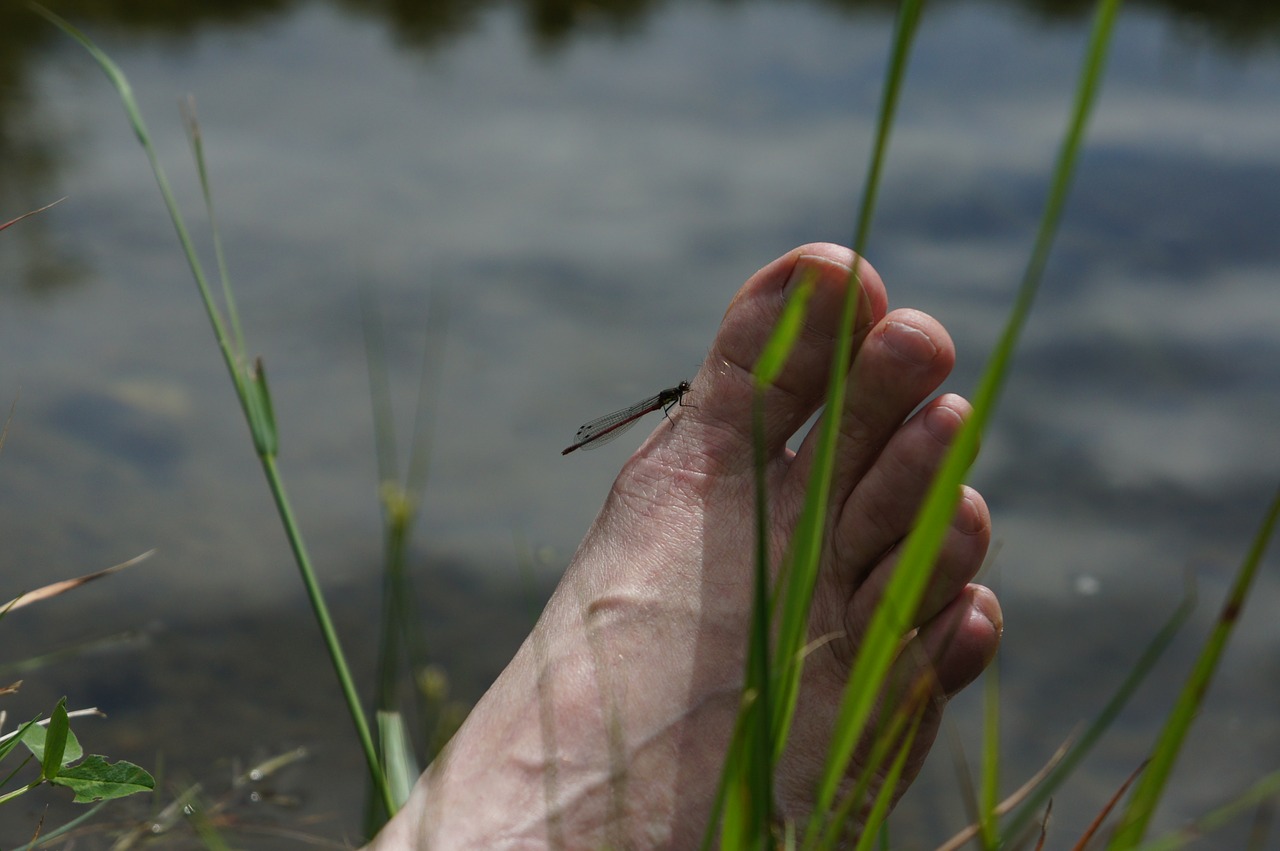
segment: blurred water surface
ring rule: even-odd
[[[437,646],[467,698],[479,693],[536,614],[519,553],[534,552],[545,585],[571,554],[638,433],[589,456],[558,454],[581,421],[692,375],[736,286],[758,267],[802,241],[848,242],[892,24],[886,3],[420,4],[418,11],[303,0],[228,4],[54,4],[93,36],[130,75],[168,172],[197,231],[204,221],[178,113],[180,99],[195,95],[245,333],[268,366],[282,433],[281,467],[358,663],[368,667],[380,541],[359,290],[367,286],[382,307],[402,429],[408,428],[429,310],[445,310],[430,484],[415,557],[432,592]],[[1055,807],[1058,836],[1072,836],[1146,751],[1155,722],[1209,622],[1280,471],[1280,25],[1266,3],[1241,8],[1150,3],[1128,7],[1045,288],[974,477],[995,512],[998,546],[993,575],[1008,617],[1002,679],[1010,790],[1097,708],[1196,574],[1201,610],[1134,710]],[[86,56],[15,2],[0,11],[0,221],[65,195],[63,204],[0,235],[0,393],[17,404],[0,463],[3,595],[160,548],[148,565],[4,622],[5,658],[19,658],[76,640],[137,628],[152,639],[38,671],[8,709],[25,718],[65,693],[113,714],[81,733],[97,749],[201,779],[293,743],[311,745],[302,812],[328,814],[315,833],[354,836],[361,799],[360,765],[235,402],[150,175],[112,91]],[[928,8],[909,75],[869,254],[896,304],[934,312],[956,337],[961,363],[947,389],[968,393],[1002,321],[1029,248],[1087,33],[1087,5],[950,2]],[[1165,826],[1216,805],[1280,762],[1280,640],[1272,616],[1280,597],[1272,555],[1168,802]],[[922,848],[964,821],[943,748],[899,820],[903,845]],[[0,843],[29,836],[19,805],[0,819]],[[961,700],[957,736],[974,752],[973,701]]]

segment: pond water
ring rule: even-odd
[[[692,375],[735,288],[756,268],[803,241],[848,242],[875,118],[892,17],[874,4],[715,3],[571,5],[425,6],[420,18],[346,3],[183,4],[183,13],[104,13],[100,4],[59,3],[129,74],[163,161],[208,259],[209,243],[178,104],[195,95],[225,244],[249,345],[267,363],[282,435],[281,467],[353,657],[370,669],[381,541],[360,292],[373,292],[383,317],[398,427],[409,430],[427,329],[435,379],[430,482],[415,546],[436,647],[463,698],[474,699],[513,649],[589,522],[638,433],[590,455],[559,455],[580,421]],[[1143,756],[1277,484],[1280,456],[1280,25],[1146,4],[1123,13],[1103,93],[1042,294],[973,478],[993,507],[998,545],[992,576],[1007,613],[1001,678],[1008,789],[1035,770],[1080,721],[1095,714],[1196,575],[1200,608],[1133,708],[1054,806],[1058,839],[1074,836]],[[336,840],[356,836],[362,802],[360,759],[221,363],[148,169],[111,88],[82,50],[15,5],[0,12],[0,221],[67,195],[62,204],[0,234],[0,397],[17,402],[0,461],[1,597],[159,548],[149,563],[4,621],[5,660],[133,629],[132,639],[28,673],[10,717],[27,718],[64,694],[112,715],[79,729],[91,750],[166,768],[166,780],[225,785],[234,765],[302,744],[313,754],[286,784],[302,801],[284,814],[237,811],[244,820],[281,821]],[[1088,31],[1088,15],[996,2],[947,2],[928,8],[911,65],[869,252],[896,304],[936,314],[955,336],[961,361],[947,389],[969,393],[1004,318],[1030,246]],[[1274,547],[1168,798],[1165,828],[1223,802],[1280,762],[1280,584]],[[965,822],[945,746],[897,820],[903,847],[926,847]],[[0,845],[23,841],[37,809],[20,801],[0,816]],[[955,737],[977,753],[976,700],[959,700]]]

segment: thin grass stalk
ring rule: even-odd
[[[985,848],[994,849],[1000,844],[996,809],[999,803],[1000,725],[999,698],[999,655],[996,656],[984,673],[984,693],[982,767],[979,802],[979,817],[980,837]]]
[[[720,821],[722,847],[740,847],[744,842],[771,843],[773,787],[773,769],[776,759],[772,744],[771,693],[774,670],[770,651],[772,598],[769,586],[770,564],[769,522],[764,434],[764,397],[784,367],[802,329],[807,306],[817,283],[812,275],[795,286],[753,368],[753,394],[752,417],[756,512],[756,551],[752,617],[743,690],[743,702],[721,778],[710,824]],[[704,838],[704,848],[713,835],[710,831]],[[783,667],[793,662],[784,657]]]
[[[144,150],[183,250],[212,324],[225,361],[232,370],[232,379],[239,388],[240,380],[238,371],[233,368],[237,362],[236,353],[229,345],[221,314],[211,295],[203,270],[198,261],[194,244],[178,211],[177,204],[155,150],[126,76],[113,61],[79,30],[61,17],[34,2],[30,7],[83,46],[97,62],[117,91],[133,130]]]
[[[701,851],[709,851],[714,847],[727,848],[740,847],[743,843],[740,832],[746,817],[734,809],[740,807],[740,802],[731,799],[730,789],[744,772],[740,765],[745,757],[749,703],[754,696],[744,688],[742,696],[742,705],[737,715],[733,732],[711,808],[711,813],[699,847]],[[715,845],[718,832],[720,841],[719,846]]]
[[[764,393],[766,385],[757,382],[753,405],[753,443],[756,498],[756,537],[755,582],[750,655],[754,660],[748,686],[757,694],[754,706],[751,742],[747,756],[750,769],[745,777],[751,785],[752,833],[762,849],[769,846],[772,821],[774,751],[770,740],[772,729],[770,720],[771,698],[770,618],[768,509],[764,425]]]
[[[1148,644],[1119,687],[1098,715],[1071,746],[1061,759],[1006,821],[1002,832],[1004,837],[1017,837],[1049,805],[1053,796],[1111,725],[1195,609],[1195,590],[1189,586],[1182,602]]]
[[[399,661],[399,608],[396,602],[399,596],[408,524],[404,493],[397,480],[396,440],[383,328],[372,294],[368,289],[362,289],[360,298],[362,325],[370,393],[370,405],[374,428],[379,501],[382,511],[384,544],[381,630],[376,668],[374,706],[377,712],[390,712],[396,710]]]
[[[374,428],[379,500],[382,509],[384,537],[382,583],[382,603],[374,689],[374,713],[390,713],[396,709],[400,643],[398,639],[397,567],[403,564],[404,525],[399,507],[402,501],[396,480],[396,446],[383,329],[372,294],[367,288],[362,288],[360,298],[362,325]],[[365,804],[364,835],[371,835],[388,816],[372,785],[368,790]],[[385,774],[390,756],[382,746],[386,737],[382,734],[378,738],[380,761]]]
[[[243,411],[308,597],[344,696],[373,781],[391,813],[395,811],[394,802],[379,763],[368,724],[322,593],[290,506],[275,460],[278,442],[274,416],[261,360],[248,369],[241,352],[237,352],[227,331],[226,323],[212,295],[194,246],[155,150],[126,76],[113,61],[79,30],[52,12],[33,4],[33,9],[82,45],[94,58],[117,90],[127,115],[148,159],[197,286]]]
[[[1195,718],[1229,639],[1234,630],[1267,547],[1280,520],[1280,489],[1278,489],[1253,540],[1250,549],[1237,574],[1217,622],[1193,668],[1161,732],[1147,768],[1135,789],[1128,808],[1108,847],[1112,849],[1130,848],[1142,841],[1189,729]]]
[[[814,847],[816,851],[828,851],[838,845],[843,838],[844,828],[855,807],[862,805],[873,781],[881,777],[881,785],[877,793],[877,800],[887,787],[891,794],[895,788],[885,780],[892,771],[892,766],[881,775],[880,769],[888,763],[891,755],[909,750],[911,744],[914,740],[934,686],[933,677],[927,676],[918,679],[912,686],[910,694],[891,715],[889,719],[871,740],[872,746],[865,765],[852,789],[848,791],[839,807],[827,822],[825,833]],[[888,841],[883,819],[878,823],[869,815],[859,839],[859,845],[869,836],[880,836],[882,844]]]
[[[361,310],[368,372],[378,474],[378,492],[383,522],[382,611],[375,686],[375,710],[383,714],[398,710],[402,657],[407,655],[411,667],[425,655],[419,625],[412,615],[413,594],[407,564],[412,529],[420,514],[427,480],[435,405],[443,337],[442,312],[435,300],[428,314],[408,466],[401,482],[384,329],[372,292],[367,287],[361,290]],[[372,788],[365,809],[365,832],[371,835],[387,818]],[[379,754],[385,771],[391,755],[383,752]],[[434,748],[427,742],[424,754],[429,762]]]
[[[844,302],[825,402],[826,415],[820,422],[812,476],[785,567],[787,588],[778,640],[778,657],[797,662],[788,666],[776,695],[776,756],[781,754],[798,699],[802,665],[799,655],[807,634],[809,608],[816,582],[835,459],[835,451],[851,362],[853,333],[861,291],[857,265],[864,252],[872,219],[907,60],[924,0],[905,0],[900,8],[877,123],[876,137],[858,210],[854,239],[855,263]]]
[[[823,533],[829,504],[841,412],[844,406],[861,286],[857,265],[865,249],[908,56],[924,0],[906,0],[900,8],[877,125],[877,134],[860,203],[854,241],[855,261],[842,311],[825,402],[826,415],[821,418],[811,477],[800,517],[793,533],[790,552],[784,566],[786,589],[780,621],[778,644],[779,657],[788,661],[775,696],[775,760],[782,753],[797,703],[802,672],[801,650],[805,643],[809,613],[822,550]],[[822,807],[831,806],[830,796]]]
[[[30,217],[46,211],[65,200],[65,196],[39,208],[24,213],[10,220],[0,223],[0,232]]]
[[[1213,810],[1192,823],[1165,836],[1147,841],[1136,847],[1132,851],[1175,851],[1228,824],[1252,808],[1274,802],[1280,797],[1280,771],[1276,771],[1262,778],[1234,800]]]
[[[1083,137],[1101,79],[1106,53],[1119,0],[1100,0],[1068,130],[1058,156],[1050,192],[1028,265],[1009,319],[984,372],[973,401],[973,412],[956,435],[921,509],[915,526],[904,543],[895,572],[873,617],[856,658],[842,704],[827,769],[818,792],[816,814],[827,812],[875,702],[875,692],[866,685],[881,683],[896,653],[896,636],[904,634],[925,587],[960,495],[960,485],[977,451],[980,435],[993,411],[1019,337],[1035,297],[1064,206]]]
[[[194,97],[189,97],[185,104],[184,113],[188,136],[202,189],[202,194],[210,224],[216,266],[221,284],[222,294],[233,336],[234,347],[242,360],[246,356],[246,347],[232,288],[213,200],[213,195],[203,150],[203,140],[196,114]]]
[[[370,730],[361,707],[361,701],[317,579],[278,472],[274,455],[267,455],[260,458],[274,500],[292,550],[318,626],[327,649],[365,757],[372,781],[381,796],[389,814],[394,814],[397,808],[388,783],[377,756]]]
[[[1114,790],[1103,806],[1094,816],[1078,840],[1072,846],[1071,851],[1087,851],[1091,846],[1094,838],[1102,828],[1111,814],[1119,804],[1146,765],[1145,761],[1136,768],[1130,774],[1118,788]]]
[[[916,711],[913,715],[913,723],[900,743],[894,760],[884,777],[873,803],[865,825],[854,851],[869,851],[876,839],[880,835],[896,795],[896,790],[912,748],[922,715]]]
[[[86,824],[100,812],[108,804],[106,800],[93,805],[90,809],[69,821],[43,834],[29,843],[16,847],[11,851],[34,851],[38,848],[48,846],[52,841],[68,834]]]

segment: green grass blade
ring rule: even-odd
[[[390,812],[395,812],[393,799],[378,759],[370,729],[325,601],[294,517],[275,461],[278,443],[274,414],[261,361],[249,372],[245,369],[227,333],[225,323],[212,296],[200,262],[125,75],[112,60],[81,32],[60,17],[33,3],[33,9],[83,46],[97,62],[114,86],[147,157],[190,267],[247,422],[283,526],[355,728],[372,781]]]
[[[710,815],[700,846],[700,851],[709,851],[714,847],[727,848],[737,847],[730,840],[730,836],[737,840],[740,827],[745,817],[737,801],[730,801],[729,789],[734,780],[742,774],[740,763],[745,749],[743,743],[746,731],[747,702],[749,695],[744,692],[743,707],[739,710],[712,806]],[[716,844],[717,827],[720,834],[720,844]]]
[[[929,678],[916,681],[911,697],[902,703],[892,715],[888,723],[871,738],[871,750],[854,786],[845,796],[839,808],[827,822],[825,833],[814,847],[820,851],[828,851],[838,846],[845,834],[844,826],[855,808],[861,806],[873,781],[881,776],[881,768],[887,764],[891,755],[908,753],[916,735],[927,703],[932,697],[932,682]],[[887,813],[887,809],[877,822],[869,817],[858,840],[860,845],[867,848],[866,841],[878,835],[885,842],[885,832],[878,828]],[[875,796],[891,803],[893,787],[883,783]],[[882,773],[885,778],[894,772],[891,765]]]
[[[828,811],[876,700],[876,693],[868,684],[880,685],[896,653],[899,636],[904,635],[922,595],[960,496],[960,484],[978,450],[979,438],[994,409],[1019,336],[1029,314],[1051,248],[1100,81],[1119,0],[1102,0],[1099,5],[1069,125],[1057,161],[1051,188],[1033,249],[1008,321],[988,363],[973,401],[973,412],[958,433],[925,500],[913,530],[904,543],[897,568],[870,623],[854,663],[849,685],[842,701],[827,768],[817,794],[817,815]]]
[[[1145,842],[1133,851],[1173,851],[1200,840],[1206,835],[1230,822],[1249,810],[1280,798],[1280,771],[1269,774],[1254,784],[1236,799],[1214,810],[1190,824],[1168,835]]]
[[[92,56],[117,91],[133,130],[145,152],[194,278],[196,282],[225,359],[238,387],[240,382],[235,356],[225,329],[223,319],[211,295],[204,272],[168,181],[151,141],[128,79],[117,65],[84,34],[64,19],[42,6],[32,3],[31,8],[80,44]]]
[[[1239,570],[1217,622],[1204,647],[1165,724],[1149,763],[1134,792],[1127,809],[1108,847],[1112,849],[1130,848],[1141,842],[1190,727],[1199,709],[1227,643],[1238,621],[1252,584],[1280,517],[1280,489],[1278,489],[1255,536],[1249,551]]]
[[[383,554],[381,618],[374,705],[378,711],[399,710],[402,659],[407,657],[414,670],[428,663],[421,618],[414,617],[412,587],[407,562],[411,532],[423,505],[431,448],[431,437],[444,342],[443,310],[433,292],[426,329],[408,466],[401,481],[391,396],[385,330],[372,291],[366,286],[361,289],[361,307],[378,473],[378,497],[382,509],[384,550]],[[386,818],[379,799],[372,795],[366,805],[366,833],[372,833]],[[433,747],[428,743],[425,756],[429,761]],[[423,706],[424,716],[431,710]]]
[[[279,449],[279,440],[273,405],[269,391],[264,363],[261,358],[256,358],[252,370],[241,384],[245,397],[245,408],[256,452],[261,457],[276,457]]]
[[[784,567],[786,590],[782,597],[778,645],[784,661],[785,678],[777,691],[775,756],[782,752],[799,693],[799,681],[803,662],[801,652],[807,633],[808,616],[819,565],[834,466],[840,414],[844,407],[861,286],[856,261],[843,306],[825,401],[826,414],[820,421],[811,479]],[[877,126],[877,134],[860,203],[854,245],[855,254],[861,258],[867,240],[910,47],[923,4],[921,0],[907,0],[901,5]]]
[[[782,631],[779,643],[792,647],[801,646],[818,569],[833,472],[840,413],[844,406],[861,285],[855,264],[842,310],[824,406],[827,413],[820,421],[812,475],[801,514],[792,537],[791,548],[786,566],[788,587],[783,599],[782,622],[800,633]],[[860,204],[853,248],[859,258],[863,254],[880,182],[907,58],[924,0],[905,0],[901,6],[877,126],[877,135]],[[795,707],[785,705],[778,717],[789,718]],[[782,696],[793,704],[796,692],[788,689]]]
[[[809,301],[816,286],[816,276],[811,274],[796,287],[788,299],[752,371],[756,390],[762,392],[772,385],[780,374],[801,332]]]
[[[890,57],[877,120],[876,138],[868,170],[868,175],[858,210],[853,246],[860,257],[868,241],[883,170],[910,51],[924,6],[923,0],[904,0],[900,6],[895,28],[894,44]]]
[[[1193,590],[1189,589],[1182,602],[1149,643],[1120,686],[1102,710],[1044,779],[1007,819],[1002,833],[1006,837],[1017,837],[1034,820],[1038,819],[1056,792],[1115,720],[1195,609],[1195,598]]]
[[[882,834],[882,828],[895,798],[895,793],[913,744],[921,717],[920,713],[914,713],[914,722],[899,746],[896,757],[886,773],[868,815],[866,824],[853,851],[870,851],[873,844]]]
[[[370,728],[364,715],[361,701],[325,600],[287,496],[273,454],[260,458],[268,484],[284,527],[310,603],[342,692],[369,770],[371,779],[390,815],[397,811],[386,776],[381,769]]]
[[[997,806],[1000,802],[999,785],[1000,746],[999,679],[999,659],[997,655],[984,674],[984,701],[982,767],[979,801],[979,822],[981,840],[985,848],[995,848],[998,844]]]
[[[413,754],[412,746],[401,715],[396,712],[385,712],[379,711],[377,715],[381,749],[385,763],[385,769],[396,804],[402,806],[407,799],[419,775],[419,769]]]
[[[32,851],[40,847],[48,847],[51,842],[86,824],[100,812],[107,802],[103,801],[98,803],[76,818],[42,834],[38,839],[26,844],[16,847],[11,851]]]
[[[769,518],[765,454],[764,395],[767,384],[757,380],[753,404],[753,442],[756,501],[756,545],[752,622],[746,688],[755,697],[748,711],[748,734],[744,738],[748,750],[744,755],[747,770],[740,774],[741,781],[749,785],[749,794],[744,797],[749,801],[750,817],[747,822],[751,837],[763,848],[770,844],[769,833],[772,822],[774,748],[771,743],[772,725],[770,718],[772,677],[769,575],[770,571],[768,526]],[[780,325],[773,337],[788,336],[794,340],[799,324],[788,327]],[[783,316],[802,315],[801,311],[786,311]]]
[[[229,277],[221,236],[213,201],[212,188],[204,155],[203,138],[196,115],[194,97],[189,97],[183,110],[188,137],[201,186],[202,193],[209,219],[217,268],[227,315],[232,331],[235,351],[242,362],[247,356],[244,338]]]
[[[45,733],[41,761],[41,775],[46,781],[55,778],[61,770],[70,732],[69,720],[65,706],[66,699],[62,698],[58,703],[51,714]]]
[[[770,649],[770,615],[768,514],[763,431],[763,395],[781,372],[801,331],[809,300],[815,288],[815,279],[804,280],[790,295],[753,369],[755,396],[753,403],[753,441],[756,499],[756,551],[752,621],[744,686],[744,701],[721,780],[710,824],[721,823],[721,847],[737,847],[748,841],[767,843],[772,823],[772,769],[776,756],[772,738],[775,727],[771,720],[773,679],[774,675]],[[785,660],[791,655],[781,644],[776,653]],[[704,845],[711,841],[708,833]]]
[[[44,729],[40,725],[41,717],[37,716],[36,718],[25,723],[13,732],[4,734],[3,738],[0,738],[0,761],[19,745],[23,745],[38,758],[43,753]]]

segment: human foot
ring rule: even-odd
[[[704,831],[740,698],[752,593],[754,495],[750,424],[751,369],[791,288],[808,274],[817,280],[803,333],[775,387],[767,392],[765,433],[772,541],[785,548],[803,501],[816,431],[793,454],[785,444],[822,402],[840,308],[854,259],[850,250],[812,244],[791,252],[755,274],[735,297],[689,395],[690,406],[678,409],[628,461],[533,632],[445,750],[419,781],[408,804],[375,841],[373,848],[536,847],[694,847]],[[821,572],[811,612],[811,637],[829,637],[809,656],[791,739],[775,774],[779,816],[797,821],[808,814],[845,679],[860,636],[945,448],[969,409],[964,400],[948,394],[920,405],[951,370],[955,352],[942,326],[924,314],[903,309],[887,315],[883,284],[863,262],[858,347],[843,417]],[[990,590],[969,584],[980,565],[989,540],[989,515],[979,494],[966,489],[897,671],[899,682],[925,667],[934,673],[939,696],[950,696],[976,677],[994,654],[1001,627],[1000,609]],[[913,777],[934,739],[942,699],[927,707],[902,786]]]

